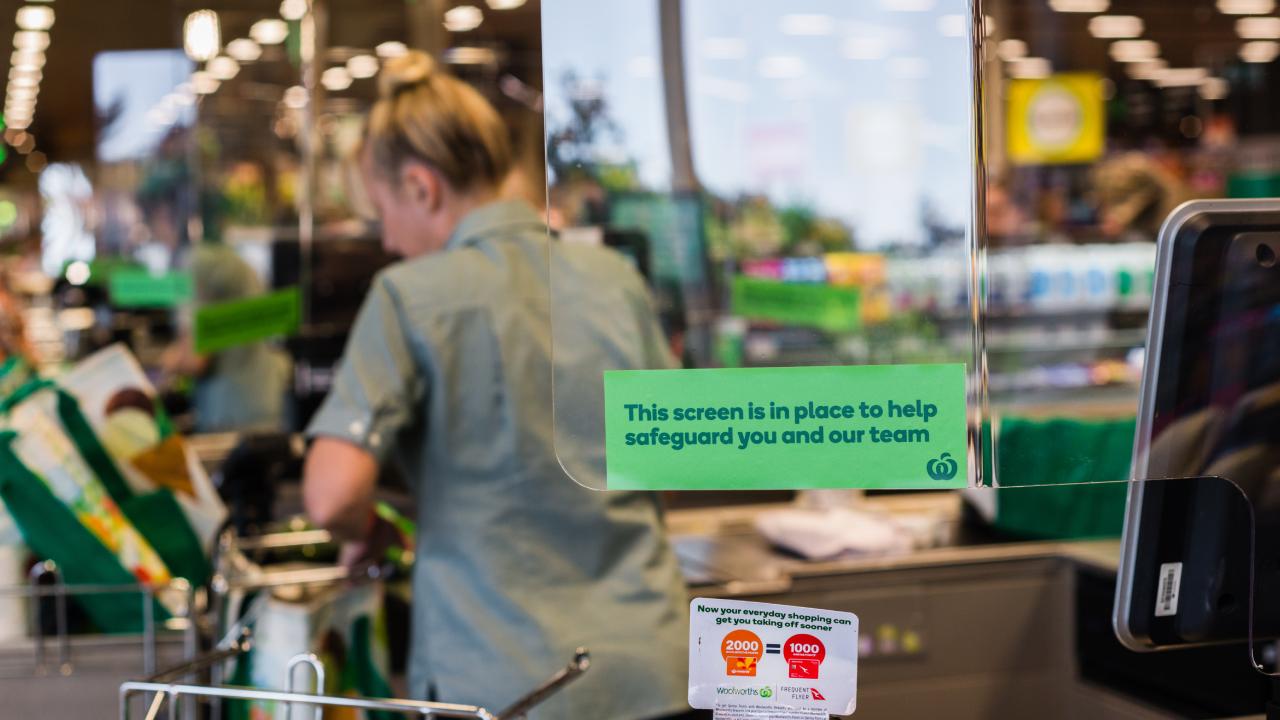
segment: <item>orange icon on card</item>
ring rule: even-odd
[[[726,674],[730,676],[742,676],[755,677],[758,663],[764,652],[764,647],[759,637],[751,631],[739,629],[727,634],[722,642],[721,653],[726,662]]]

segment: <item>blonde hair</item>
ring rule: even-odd
[[[379,77],[380,98],[370,112],[365,131],[363,149],[370,154],[374,168],[386,178],[394,180],[404,162],[415,159],[437,170],[456,191],[463,192],[496,189],[510,173],[513,162],[508,130],[495,109],[480,93],[464,82],[438,69],[434,60],[421,51],[412,51],[387,62]]]

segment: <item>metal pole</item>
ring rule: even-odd
[[[146,589],[141,592],[142,601],[143,633],[143,668],[145,674],[150,675],[155,672],[156,662],[156,639],[154,601],[152,593]]]
[[[683,31],[683,0],[659,0],[659,21],[662,59],[662,72],[668,137],[672,167],[672,190],[678,193],[698,191],[699,185],[694,168],[689,125]]]
[[[993,478],[983,478],[984,458],[987,452],[995,453],[994,445],[988,450],[983,434],[983,420],[989,416],[987,385],[988,381],[988,359],[985,346],[986,300],[984,291],[986,272],[986,207],[987,187],[984,94],[986,22],[981,0],[971,0],[971,69],[974,95],[972,99],[973,183],[971,214],[972,220],[972,233],[969,239],[970,265],[969,285],[973,351],[971,361],[975,370],[975,386],[969,389],[969,432],[973,450],[969,459],[971,475],[979,485],[995,485],[998,481],[994,469],[998,464],[992,457]]]

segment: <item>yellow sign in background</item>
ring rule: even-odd
[[[1101,76],[1090,73],[1069,73],[1056,75],[1043,79],[1022,79],[1010,81],[1008,88],[1008,112],[1007,123],[1009,160],[1014,164],[1025,165],[1086,163],[1098,159],[1105,150],[1105,126],[1104,101]]]

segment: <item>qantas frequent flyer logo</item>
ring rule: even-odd
[[[726,675],[733,676],[756,677],[758,663],[764,652],[764,645],[756,634],[748,630],[738,629],[727,634],[722,642],[721,651],[723,657],[726,662]]]
[[[784,645],[783,650],[784,659],[788,662],[789,677],[793,679],[819,679],[820,667],[826,655],[825,646],[819,638],[809,634],[797,634],[789,638]]]

